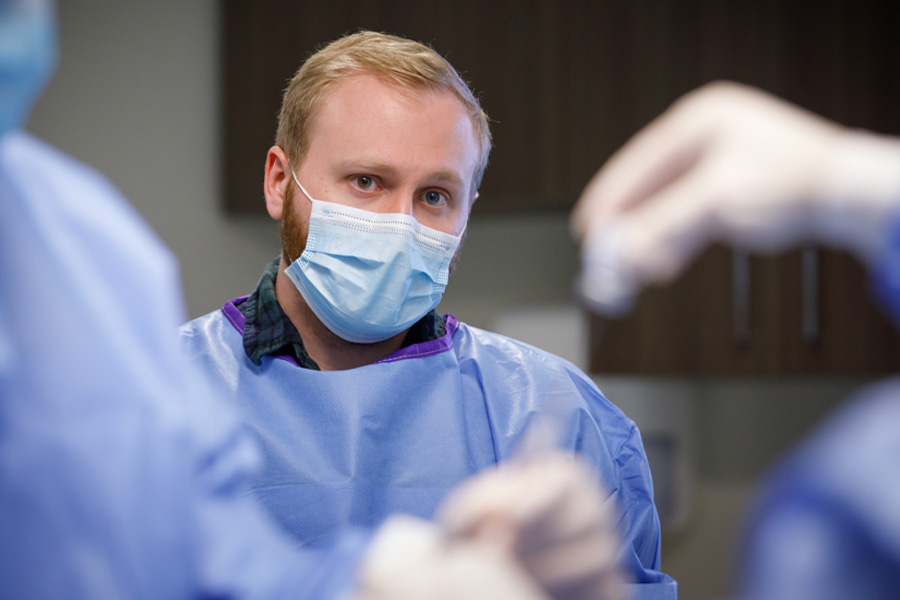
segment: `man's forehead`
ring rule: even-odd
[[[316,113],[320,115],[331,110],[337,112],[346,109],[358,111],[360,107],[369,107],[374,101],[389,101],[399,108],[401,107],[414,112],[422,109],[429,101],[438,100],[444,104],[447,110],[468,115],[465,103],[453,89],[435,86],[401,83],[385,75],[366,72],[352,72],[341,76],[325,89]],[[342,114],[342,117],[355,116]]]
[[[478,145],[471,119],[462,100],[451,90],[441,90],[409,88],[375,75],[359,72],[336,82],[325,98],[310,131],[310,151],[320,148],[341,149],[341,163],[350,162],[361,165],[368,163],[388,168],[399,168],[409,155],[439,157],[444,156],[453,163],[435,170],[436,175],[444,179],[460,179],[459,170],[470,171],[470,164],[477,164]],[[465,179],[472,175],[466,171]],[[461,158],[466,165],[458,164]]]

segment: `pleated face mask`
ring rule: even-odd
[[[372,343],[385,340],[407,329],[438,305],[448,282],[450,265],[462,238],[423,226],[410,215],[372,212],[334,203],[312,199],[292,172],[295,183],[312,204],[307,241],[304,251],[285,271],[313,312],[331,332],[345,340],[358,343]]]

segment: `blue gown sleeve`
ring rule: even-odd
[[[742,568],[753,576],[744,581],[741,597],[747,600],[818,600],[873,599],[891,597],[891,591],[896,591],[897,577],[893,578],[893,587],[884,587],[882,566],[871,560],[873,554],[867,550],[863,539],[850,524],[836,519],[829,509],[802,501],[792,502],[788,501],[772,512],[759,526],[754,535],[752,550],[747,553]]]
[[[633,580],[629,587],[630,598],[634,600],[675,600],[677,596],[677,584],[673,578],[661,571],[661,536],[659,519],[653,498],[652,483],[648,464],[639,432],[636,425],[615,460],[620,469],[621,479],[620,497],[623,510],[627,516],[622,525],[624,544],[622,563]]]
[[[740,555],[739,597],[743,600],[837,600],[847,598],[862,600],[895,597],[900,586],[900,518],[896,509],[900,502],[900,437],[896,433],[900,415],[900,377],[863,389],[776,468],[769,478],[755,502]],[[873,294],[893,318],[900,325],[900,212],[889,225],[887,240],[870,264]]]
[[[181,359],[174,334],[184,315],[175,260],[104,178],[28,135],[15,133],[0,137],[0,392],[0,598],[335,598],[351,583],[354,565],[366,544],[365,534],[348,534],[331,553],[304,554],[294,548],[243,491],[246,478],[257,468],[257,450],[228,408],[219,403],[206,382]]]
[[[630,580],[628,596],[634,600],[674,600],[677,596],[677,583],[672,577],[661,571],[661,528],[655,504],[650,469],[638,427],[605,397],[591,380],[571,366],[569,376],[592,413],[593,421],[590,425],[582,421],[581,426],[588,429],[579,431],[566,445],[574,448],[594,463],[605,485],[613,490],[621,515],[619,527],[623,540],[620,562]],[[606,454],[597,444],[610,444],[611,470],[601,458]],[[597,427],[603,427],[603,434],[598,436],[591,433]]]
[[[770,476],[754,504],[740,562],[740,597],[745,600],[790,598],[795,600],[852,598],[862,600],[894,597],[900,586],[900,520],[896,508],[900,500],[900,437],[896,432],[896,424],[900,418],[900,378],[894,378],[863,389],[777,467]]]

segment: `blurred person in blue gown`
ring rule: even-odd
[[[314,577],[312,560],[300,555],[254,503],[241,493],[242,483],[257,467],[257,451],[232,414],[215,402],[204,382],[180,360],[173,330],[183,315],[176,262],[160,241],[102,176],[21,130],[32,104],[57,63],[55,13],[49,1],[1,0],[0,5],[0,281],[0,532],[0,596],[7,598],[254,597],[319,597],[329,584]],[[360,552],[348,538],[345,550],[348,557]],[[351,578],[335,570],[332,574],[341,581]]]
[[[581,242],[582,268],[578,289],[589,305],[608,316],[626,312],[643,286],[672,281],[709,242],[723,242],[746,251],[773,252],[811,241],[850,251],[870,268],[872,293],[895,321],[900,324],[900,139],[844,128],[753,88],[721,81],[690,93],[635,136],[604,165],[584,191],[572,216],[572,230]],[[775,469],[761,491],[751,515],[739,566],[738,596],[745,599],[894,599],[900,589],[900,406],[900,379],[891,379],[860,392]]]

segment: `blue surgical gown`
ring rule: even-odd
[[[182,345],[195,364],[217,381],[259,438],[265,457],[265,469],[250,485],[272,516],[300,543],[312,549],[330,545],[336,533],[348,526],[375,527],[394,511],[429,518],[448,491],[476,472],[510,457],[517,440],[537,415],[552,414],[561,422],[562,447],[582,454],[593,464],[621,515],[620,530],[624,538],[621,562],[634,581],[635,598],[675,598],[676,582],[660,571],[660,533],[647,460],[637,427],[603,396],[590,379],[566,361],[525,344],[460,323],[450,316],[444,338],[406,347],[376,363],[345,371],[323,372],[301,368],[289,357],[268,355],[257,367],[245,354],[242,343],[244,319],[235,302],[186,324],[181,330]]]
[[[863,390],[775,469],[756,501],[741,554],[739,596],[746,600],[870,600],[900,597],[900,378],[894,378]],[[900,324],[900,217],[895,220],[886,246],[871,265],[875,295]]]
[[[257,469],[258,455],[251,439],[229,409],[212,396],[201,375],[187,367],[179,355],[174,332],[183,315],[176,264],[169,253],[104,178],[23,132],[0,136],[0,598],[314,598],[334,598],[346,585],[363,540],[347,535],[330,554],[312,557],[298,551],[243,490],[244,481]]]

